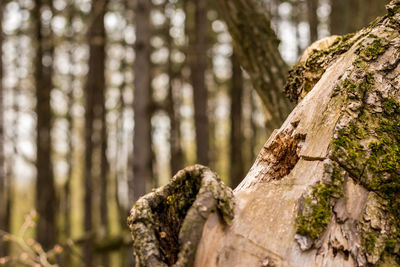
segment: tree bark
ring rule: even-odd
[[[194,3],[194,28],[188,29],[189,33],[189,42],[190,52],[189,50],[191,75],[193,91],[194,116],[196,135],[197,162],[204,165],[209,165],[209,121],[207,112],[208,92],[206,84],[207,54],[207,0],[195,0]],[[189,15],[191,10],[187,10],[187,16],[190,17]]]
[[[97,152],[97,163],[100,163],[100,176],[98,174],[100,184],[101,204],[103,204],[105,196],[104,187],[106,176],[103,176],[103,148],[99,149],[99,145],[102,147],[102,143],[101,139],[103,136],[105,109],[104,110],[105,78],[105,44],[106,40],[104,24],[104,18],[108,0],[93,3],[90,16],[91,18],[87,36],[89,44],[89,70],[87,78],[85,90],[86,95],[85,110],[85,167],[84,186],[85,190],[84,209],[84,229],[87,234],[91,235],[94,233],[93,216],[94,180],[95,175],[99,173],[97,172],[98,168],[93,168],[94,162],[94,152]],[[86,266],[92,266],[93,262],[93,241],[91,237],[85,240],[83,255]],[[100,222],[102,226],[107,227],[107,205],[100,206]]]
[[[316,81],[308,93],[299,96],[299,103],[280,128],[271,135],[246,177],[234,191],[235,205],[232,225],[226,225],[215,208],[205,223],[191,228],[192,233],[203,232],[197,248],[193,266],[398,266],[400,262],[399,244],[400,199],[399,153],[400,131],[400,49],[400,0],[394,0],[387,7],[387,15],[368,27],[351,36],[339,37],[327,47],[310,51],[305,61],[301,61],[290,74],[290,81],[313,75]],[[153,209],[151,213],[144,213],[145,202],[159,205],[163,198],[169,199],[169,205],[176,205],[161,188],[142,200],[131,210],[131,217],[146,227],[146,218],[156,218],[171,210],[167,208]],[[162,240],[164,233],[151,226],[158,223],[150,220],[149,225],[157,240]],[[208,210],[201,205],[195,204],[189,209]],[[312,65],[320,69],[305,68],[317,62],[324,62],[324,65]],[[135,247],[135,253],[147,252]],[[183,245],[177,254],[185,252]],[[135,237],[138,229],[131,228]],[[165,262],[155,254],[150,254],[159,260]],[[149,242],[157,247],[159,242]],[[185,176],[189,184],[192,178]],[[171,184],[166,187],[179,188]]]
[[[136,30],[135,57],[134,69],[135,77],[134,84],[135,88],[134,95],[134,110],[135,122],[134,133],[133,172],[133,179],[131,178],[129,182],[129,189],[130,203],[134,203],[137,199],[146,193],[146,183],[150,182],[153,176],[152,163],[151,130],[151,99],[152,95],[151,90],[151,68],[150,57],[151,47],[150,43],[151,25],[150,18],[151,2],[147,0],[137,0],[135,8],[135,20]]]
[[[341,48],[346,47],[346,51],[330,62],[311,91],[304,97],[279,130],[270,137],[244,181],[234,191],[236,201],[235,216],[231,226],[227,228],[222,224],[212,224],[212,215],[206,223],[196,256],[195,266],[368,266],[372,265],[395,266],[399,264],[399,252],[395,248],[400,241],[397,237],[400,201],[394,196],[399,193],[398,169],[400,158],[396,151],[400,133],[397,127],[400,118],[399,73],[400,54],[398,47],[400,36],[398,29],[400,22],[400,1],[393,1],[388,8],[388,15],[374,25],[359,32],[350,39],[337,39],[341,45],[334,44],[323,51],[311,53],[307,60],[318,57],[326,63],[326,54],[334,55]],[[309,75],[308,69],[298,75]]]
[[[254,86],[271,118],[267,123],[267,130],[272,131],[280,126],[292,109],[294,105],[283,95],[282,88],[285,83],[287,74],[287,67],[278,50],[279,41],[270,26],[270,23],[266,16],[259,7],[257,0],[235,0],[231,1],[221,0],[217,0],[216,4],[219,9],[221,16],[226,23],[233,40],[233,45],[242,66],[246,70],[250,77]]]
[[[51,147],[51,135],[52,113],[50,102],[50,96],[53,85],[52,80],[53,53],[54,49],[51,31],[51,19],[44,22],[40,21],[43,8],[52,9],[51,3],[44,0],[36,0],[33,15],[35,21],[36,31],[35,33],[36,39],[35,81],[36,93],[37,134],[36,139],[37,152],[36,159],[37,177],[36,186],[36,208],[39,215],[39,219],[37,225],[37,241],[42,245],[45,250],[51,249],[55,245],[56,239],[56,198],[54,180],[52,166]]]

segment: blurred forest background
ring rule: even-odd
[[[268,136],[283,120],[293,106],[289,104],[279,118],[274,115],[278,105],[265,106],[253,87],[249,76],[243,71],[233,50],[231,37],[214,1],[198,0],[0,0],[0,44],[1,50],[0,85],[0,265],[11,266],[128,266],[131,262],[130,235],[126,225],[126,217],[135,200],[153,188],[165,184],[182,167],[196,163],[207,165],[216,171],[227,184],[235,187],[245,175]],[[384,0],[260,0],[261,7],[271,20],[271,25],[280,40],[279,49],[283,61],[282,72],[295,63],[305,48],[314,41],[332,35],[354,32],[385,13]]]

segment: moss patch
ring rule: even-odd
[[[293,66],[289,72],[286,85],[285,84],[284,90],[286,94],[292,102],[297,102],[303,98],[315,85],[320,79],[330,64],[340,55],[348,51],[352,46],[361,36],[356,36],[353,34],[349,34],[337,38],[328,48],[320,50],[314,50],[309,54],[307,59],[303,62],[300,62]]]
[[[297,233],[301,235],[310,237],[314,241],[318,239],[325,231],[330,221],[332,213],[332,198],[338,199],[343,196],[342,190],[343,178],[339,168],[335,167],[330,175],[330,179],[327,183],[315,185],[311,187],[311,192],[302,199],[299,210],[299,214],[296,220]]]
[[[231,189],[223,184],[217,175],[206,167],[199,165],[194,165],[178,172],[168,184],[139,199],[135,204],[128,219],[128,223],[132,233],[134,252],[137,264],[141,266],[192,266],[195,252],[202,233],[203,226],[210,213],[217,211],[228,225],[233,218],[233,194]]]

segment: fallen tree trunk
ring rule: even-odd
[[[202,233],[201,240],[192,246],[196,248],[193,266],[398,266],[400,262],[400,56],[400,0],[394,0],[387,7],[387,15],[354,35],[339,37],[325,49],[311,51],[307,59],[302,61],[291,70],[286,89],[291,98],[300,102],[279,130],[275,131],[266,143],[245,179],[234,191],[234,218],[228,226],[227,213],[217,208],[206,209],[212,212],[204,223],[192,225],[191,233]],[[142,220],[144,229],[149,229],[152,234],[151,247],[160,248],[166,244],[163,236],[152,223]],[[161,254],[153,253],[142,246],[133,248],[138,259],[154,257],[166,266],[176,262],[167,262]],[[177,247],[174,258],[185,249],[185,243],[176,238],[180,234],[174,233],[175,240],[168,244]],[[132,209],[131,224],[134,242],[143,239],[133,227],[132,218],[137,218],[138,206]],[[169,208],[160,209],[158,205],[150,211],[157,218],[169,213]],[[187,225],[189,216],[180,215],[179,223]],[[217,186],[218,190],[212,192],[230,192],[225,187]],[[189,174],[184,183],[196,184]],[[190,195],[190,203],[196,203],[196,193]],[[218,200],[218,194],[211,194],[210,199]],[[138,266],[150,265],[142,260]],[[193,204],[189,209],[195,209],[198,205]]]

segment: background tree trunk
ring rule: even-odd
[[[194,112],[195,114],[194,118],[196,134],[197,162],[204,165],[209,165],[209,124],[207,111],[208,93],[206,83],[207,55],[207,0],[194,0],[194,28],[188,31],[194,30],[189,35],[189,42],[191,49],[189,52],[190,59],[191,76],[193,91]]]
[[[293,108],[293,104],[284,96],[282,89],[286,79],[287,73],[287,67],[281,56],[277,47],[279,42],[275,34],[271,28],[270,23],[265,14],[259,6],[256,0],[235,0],[231,1],[217,0],[216,4],[219,9],[221,16],[226,23],[233,40],[233,45],[241,64],[248,74],[267,111],[271,116],[270,121],[267,121],[267,129],[271,132],[275,129],[280,127],[282,123]]]
[[[172,59],[173,47],[173,41],[170,35],[171,24],[171,20],[170,15],[167,14],[167,22],[165,28],[165,32],[166,44],[168,49],[168,53],[167,71],[169,79],[168,84],[168,88],[167,109],[168,115],[170,122],[170,162],[171,174],[173,175],[183,167],[183,153],[181,145],[180,122],[179,106],[176,102],[177,95],[175,92],[174,83],[177,73],[174,67],[174,63]]]
[[[243,142],[242,113],[243,85],[243,80],[242,71],[237,57],[233,54],[231,58],[232,70],[232,82],[230,90],[231,90],[231,110],[230,119],[231,123],[230,144],[230,184],[233,188],[237,186],[241,181],[244,177],[244,173],[243,146]]]
[[[135,8],[136,35],[134,73],[135,73],[134,92],[134,114],[135,118],[134,137],[133,168],[133,178],[129,183],[129,189],[130,203],[134,203],[138,198],[146,193],[146,184],[151,181],[153,175],[152,164],[151,129],[151,100],[152,96],[151,83],[151,68],[150,55],[151,49],[150,42],[151,26],[150,18],[151,2],[147,0],[137,0]]]
[[[3,96],[3,63],[2,59],[3,53],[2,54],[3,38],[2,22],[3,18],[3,2],[0,3],[0,230],[8,231],[7,226],[6,228],[7,222],[7,215],[6,217],[7,209],[8,197],[6,186],[5,162],[4,153],[4,122],[3,115],[4,111]],[[6,242],[0,242],[0,258],[4,256],[8,255],[7,246]]]
[[[51,3],[44,0],[36,0],[33,12],[35,20],[36,31],[35,33],[37,41],[36,45],[35,78],[36,96],[37,102],[36,106],[37,122],[37,147],[36,164],[37,170],[36,193],[36,208],[39,215],[39,219],[37,225],[37,240],[46,251],[55,245],[56,239],[56,200],[54,180],[52,166],[51,147],[51,136],[52,114],[50,103],[50,96],[53,85],[52,80],[53,53],[54,49],[51,31],[51,18],[46,21],[41,21],[41,14],[44,9],[52,10]]]
[[[84,249],[84,258],[86,266],[92,266],[93,262],[93,204],[94,196],[93,192],[96,192],[94,186],[97,182],[93,178],[98,177],[100,184],[100,204],[103,204],[105,198],[104,185],[106,177],[104,174],[105,169],[103,159],[103,144],[106,140],[102,141],[103,134],[105,110],[104,106],[105,82],[105,38],[104,17],[107,5],[107,0],[103,0],[99,2],[93,3],[90,18],[91,18],[87,36],[89,43],[89,70],[86,83],[85,124],[85,174],[84,179],[85,189],[84,212],[85,210],[84,225],[85,234],[89,237],[85,240]],[[107,227],[107,205],[100,206],[100,223],[103,227]],[[98,172],[99,168],[93,168],[96,163],[100,165],[100,173]],[[94,157],[95,151],[98,157]],[[94,159],[98,160],[94,164]]]
[[[310,43],[312,43],[318,40],[318,25],[319,25],[318,21],[318,17],[317,12],[319,0],[307,0],[307,14],[309,26],[310,34]]]

